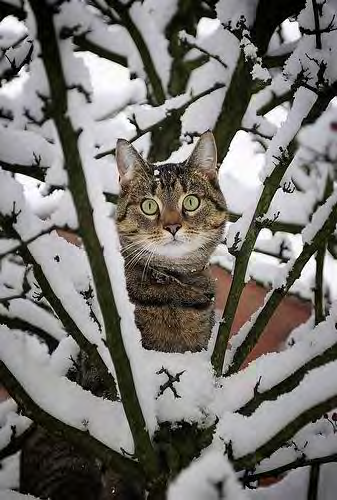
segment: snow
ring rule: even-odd
[[[0,477],[0,500],[34,500],[34,497],[30,496],[22,495],[16,492],[7,490],[13,488],[18,488],[19,484],[19,453],[6,458],[1,462]]]
[[[279,482],[270,486],[250,491],[249,493],[251,500],[282,500],[286,498],[295,498],[298,500],[307,500],[307,488],[309,476],[309,468],[305,467],[291,472],[283,479]]]
[[[220,404],[220,410],[217,406],[214,411],[218,413],[223,410],[234,411],[246,404],[253,397],[256,384],[259,383],[258,392],[263,393],[279,383],[306,363],[335,344],[337,340],[336,329],[335,325],[337,320],[337,307],[334,303],[326,320],[313,328],[311,322],[301,326],[301,335],[293,333],[293,340],[287,349],[277,353],[269,353],[261,356],[256,360],[251,362],[248,367],[233,375],[222,379],[219,390],[221,394],[216,401],[216,405]],[[224,364],[229,364],[233,351],[238,348],[246,331],[251,326],[252,319],[245,325],[238,334],[230,339],[230,350]]]
[[[0,491],[0,500],[39,500],[38,498],[31,495],[27,495],[19,493],[13,490],[3,490],[5,491]]]
[[[5,448],[11,441],[13,435],[18,436],[22,434],[31,424],[31,420],[23,416],[16,413],[17,408],[15,403],[10,399],[5,401],[0,404],[1,419],[0,438],[0,449]]]
[[[217,14],[222,23],[227,24],[231,22],[232,26],[236,27],[237,23],[241,20],[241,16],[244,16],[247,25],[252,26],[255,20],[255,16],[258,3],[258,0],[221,0],[217,2],[216,8]]]
[[[230,465],[228,460],[221,452],[212,450],[204,452],[200,458],[196,460],[176,478],[169,488],[168,495],[168,500],[216,500],[220,498],[228,500],[248,500],[249,496],[242,489],[236,480],[235,475]]]
[[[286,150],[290,143],[295,137],[299,130],[303,120],[307,116],[317,99],[317,95],[313,92],[303,87],[301,87],[295,92],[293,105],[284,124],[279,129],[271,141],[266,154],[265,166],[261,175],[261,181],[263,181],[270,176],[275,167],[277,169],[277,160],[280,156],[280,152]]]
[[[183,161],[193,149],[194,135],[215,126],[242,49],[253,68],[252,77],[269,85],[253,95],[242,122],[243,128],[253,132],[238,131],[220,169],[220,183],[230,211],[241,218],[228,226],[225,236],[229,249],[239,250],[250,226],[264,184],[278,165],[277,159],[295,139],[300,145],[273,199],[260,221],[274,220],[305,227],[301,235],[273,234],[268,228],[261,231],[247,269],[245,281],[254,278],[267,285],[282,286],[296,257],[315,235],[336,203],[336,192],[311,216],[318,203],[322,202],[327,179],[335,174],[333,165],[337,158],[336,109],[332,104],[314,124],[302,126],[317,98],[315,91],[323,86],[318,77],[318,64],[327,61],[326,83],[336,80],[336,32],[322,34],[323,50],[317,50],[314,35],[300,35],[299,28],[314,28],[310,1],[295,22],[282,22],[283,40],[275,33],[268,49],[268,55],[290,54],[283,69],[265,69],[250,38],[258,4],[257,0],[219,0],[216,5],[218,19],[201,18],[194,34],[182,32],[179,37],[194,46],[185,57],[188,64],[205,51],[211,55],[209,61],[192,72],[183,93],[173,98],[167,92],[172,62],[165,31],[180,4],[175,0],[135,2],[130,12],[144,40],[165,93],[165,101],[159,107],[148,104],[147,94],[152,91],[139,50],[127,29],[118,23],[107,25],[94,6],[88,9],[83,1],[63,2],[56,20],[56,28],[67,27],[101,47],[126,58],[127,68],[87,52],[75,51],[70,37],[59,42],[67,84],[81,84],[90,92],[91,102],[75,89],[68,92],[68,113],[75,130],[83,129],[78,141],[96,230],[104,256],[121,321],[123,340],[130,362],[141,407],[151,437],[161,422],[185,421],[205,426],[217,423],[212,446],[170,485],[169,500],[219,498],[211,482],[225,481],[226,498],[258,498],[274,500],[289,497],[306,498],[308,469],[291,472],[279,484],[245,493],[238,487],[224,453],[224,443],[232,441],[235,458],[253,452],[305,409],[335,394],[336,361],[308,373],[297,388],[273,401],[266,401],[249,417],[234,413],[259,393],[265,393],[308,362],[336,344],[336,304],[332,305],[327,319],[315,327],[312,319],[294,331],[283,351],[262,356],[236,375],[215,379],[210,359],[212,340],[206,353],[165,354],[143,350],[127,295],[119,241],[113,219],[114,205],[106,202],[105,193],[118,193],[118,175],[113,153],[96,160],[95,156],[113,149],[119,136],[132,141],[146,156],[151,144],[151,133],[140,133],[150,127],[219,82],[225,86],[187,106],[181,118],[181,145],[170,156],[169,161]],[[87,340],[95,344],[108,370],[114,375],[112,359],[104,343],[105,331],[88,260],[83,249],[64,241],[56,231],[37,237],[57,226],[77,230],[78,220],[71,195],[57,131],[51,119],[39,126],[25,114],[25,107],[38,121],[43,117],[41,95],[49,95],[49,86],[40,57],[33,60],[29,67],[0,89],[0,108],[13,112],[13,120],[0,118],[0,161],[24,166],[28,176],[15,177],[0,169],[0,214],[15,217],[14,227],[20,238],[29,242],[28,249],[44,273],[54,293]],[[19,242],[13,237],[1,240],[0,298],[21,295],[27,280],[31,290],[24,296],[0,305],[0,315],[21,319],[49,333],[59,344],[51,356],[44,344],[26,333],[0,326],[0,356],[34,400],[46,411],[117,450],[133,451],[133,442],[121,403],[98,399],[64,377],[80,348],[51,311],[44,308],[47,299],[38,300],[33,296],[39,292],[31,270],[27,275],[18,257],[2,255],[17,250]],[[329,419],[321,419],[297,432],[291,445],[280,449],[259,464],[257,471],[269,470],[298,458],[302,452],[311,458],[337,452],[335,431]],[[11,424],[23,431],[30,421],[17,413],[16,404],[10,399],[0,406],[0,446],[5,446],[11,435]],[[11,17],[0,23],[0,47],[5,47],[27,32],[35,34],[35,24],[31,11],[25,24]],[[11,490],[18,485],[17,458],[2,463],[0,499],[25,498]],[[282,96],[295,84],[303,66],[307,76],[306,86],[299,86],[293,101],[262,115],[258,112],[276,96]],[[290,291],[311,299],[315,266],[311,259]],[[327,254],[324,269],[326,303],[337,298],[336,261]],[[334,490],[334,465],[321,467],[320,500],[332,500]],[[256,312],[232,340],[224,362],[227,368],[260,311]],[[216,250],[212,260],[233,271],[235,259],[223,245]],[[32,164],[46,167],[46,183],[27,181]],[[334,2],[323,4],[321,26],[330,24]],[[231,31],[243,19],[246,27],[240,43]],[[10,51],[20,61],[28,41]],[[286,186],[299,188],[290,194],[281,189]],[[166,387],[170,375],[176,378],[171,387]],[[94,296],[85,299],[92,288]],[[280,252],[285,262],[280,266]]]
[[[27,393],[43,410],[67,424],[91,435],[116,451],[125,450],[129,453],[133,453],[133,444],[131,435],[121,403],[101,399],[84,390],[75,383],[70,381],[64,377],[59,377],[50,367],[47,359],[32,354],[29,350],[28,338],[20,332],[0,326],[1,359],[10,371],[15,374],[16,379]]]
[[[325,222],[331,213],[337,202],[337,191],[332,194],[324,204],[318,208],[316,212],[313,215],[312,219],[308,225],[303,229],[302,234],[303,243],[309,244],[317,233],[322,227]]]
[[[250,417],[225,411],[220,418],[214,438],[218,443],[231,441],[235,458],[242,457],[253,452],[271,439],[287,425],[294,421],[300,415],[311,408],[331,398],[336,396],[335,378],[337,374],[337,362],[331,362],[321,367],[314,369],[305,376],[298,386],[289,393],[279,396],[276,401],[264,401]]]

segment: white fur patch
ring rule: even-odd
[[[172,258],[181,258],[193,253],[201,247],[205,240],[199,236],[187,239],[186,241],[186,237],[181,236],[177,235],[176,239],[169,238],[161,244],[157,245],[154,251],[155,254]]]

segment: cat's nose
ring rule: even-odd
[[[164,229],[168,231],[174,236],[181,227],[182,227],[181,224],[166,224],[168,225],[164,226]]]

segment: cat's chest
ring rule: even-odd
[[[188,275],[178,276],[159,270],[150,270],[145,274],[143,270],[136,271],[131,275],[127,276],[127,286],[130,298],[133,303],[140,303],[153,305],[184,306],[204,306],[211,303],[214,297],[214,287],[213,282],[207,274],[202,272],[197,275],[192,273]]]

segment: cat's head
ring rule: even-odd
[[[205,132],[201,136],[189,158],[184,162],[175,164],[171,163],[158,165],[151,164],[142,158],[128,141],[119,138],[117,143],[116,156],[120,179],[121,191],[117,207],[117,225],[123,248],[123,253],[128,265],[149,263],[153,266],[173,268],[199,268],[206,264],[210,255],[221,238],[226,220],[226,205],[217,180],[217,157],[215,141],[211,132]]]

